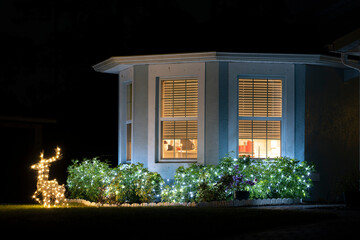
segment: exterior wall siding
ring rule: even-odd
[[[228,109],[228,153],[233,151],[238,154],[238,108],[237,106],[238,102],[238,80],[239,76],[244,77],[264,77],[279,78],[283,80],[283,108],[281,141],[282,155],[283,156],[294,158],[295,154],[295,91],[295,68],[293,64],[254,63],[229,63]]]
[[[344,82],[344,70],[340,69],[327,67],[306,65],[306,115],[305,120],[306,124],[305,137],[305,160],[314,162],[319,175],[318,181],[315,182],[312,195],[314,199],[321,199],[331,201],[342,200],[342,195],[343,187],[338,183],[354,175],[358,176],[359,164],[359,116],[359,82],[355,79]]]
[[[196,163],[201,164],[205,164],[205,95],[205,63],[184,63],[182,64],[172,64],[150,65],[148,71],[148,90],[147,99],[148,103],[147,108],[147,121],[148,119],[147,140],[148,144],[143,147],[147,147],[147,161],[149,170],[159,172],[165,180],[166,178],[172,179],[177,168],[181,166],[190,166],[188,165],[194,161],[189,162],[185,161],[161,162],[159,158],[159,142],[157,137],[159,133],[158,130],[158,119],[156,115],[159,109],[158,108],[156,99],[157,87],[159,87],[157,83],[157,79],[195,78],[198,79],[198,93],[199,97],[198,114],[198,157]]]
[[[211,61],[195,63],[139,65],[120,71],[119,76],[119,163],[126,163],[126,84],[133,83],[132,116],[132,163],[140,162],[151,171],[155,171],[161,174],[164,179],[173,178],[176,169],[181,166],[188,166],[193,162],[187,161],[161,162],[159,154],[159,118],[158,97],[159,79],[186,78],[196,78],[199,82],[198,137],[198,164],[217,164],[220,158],[233,151],[238,154],[238,77],[262,77],[279,78],[283,80],[283,105],[281,145],[283,156],[314,162],[317,170],[315,177],[312,199],[339,200],[338,184],[343,178],[359,171],[359,83],[356,78],[351,78],[347,71],[339,68],[300,64],[278,63],[231,62]]]
[[[132,162],[139,162],[144,164],[144,167],[148,167],[148,160],[147,162],[148,154],[148,113],[147,115],[148,109],[148,65],[134,66],[133,92],[133,104],[132,135]]]
[[[126,163],[126,118],[127,120],[126,113],[126,96],[127,98],[126,92],[126,88],[127,84],[129,84],[133,82],[133,67],[127,69],[120,72],[119,73],[119,109],[118,138],[118,147],[119,151],[118,156],[118,162],[119,164],[124,163]],[[133,96],[134,98],[134,93]]]

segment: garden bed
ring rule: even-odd
[[[185,206],[198,207],[217,206],[221,207],[232,206],[244,206],[273,205],[298,203],[299,201],[288,199],[305,199],[309,197],[309,190],[312,185],[310,176],[314,169],[313,165],[293,159],[284,157],[271,160],[256,160],[245,157],[239,158],[225,157],[220,160],[218,165],[204,165],[191,164],[190,166],[177,168],[172,182],[163,179],[160,174],[150,171],[141,164],[121,164],[113,169],[107,164],[96,159],[80,161],[75,160],[73,165],[68,167],[67,188],[71,199],[82,199],[92,202],[101,202],[105,206],[126,206]],[[248,197],[254,200],[237,201],[236,192],[248,192]],[[91,206],[96,206],[96,203],[86,203]]]
[[[197,203],[193,202],[177,203],[172,202],[172,203],[167,202],[151,203],[136,203],[128,204],[130,203],[116,204],[106,204],[91,202],[86,200],[80,199],[69,199],[68,202],[71,203],[78,203],[83,204],[87,206],[94,207],[165,207],[172,206],[195,207],[231,207],[254,206],[278,205],[287,205],[303,203],[301,199],[282,198],[284,199],[276,198],[278,199],[260,199],[238,200],[223,201],[201,202]]]

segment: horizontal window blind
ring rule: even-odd
[[[269,139],[280,140],[281,136],[281,122],[279,121],[270,121],[250,120],[239,120],[239,139]]]
[[[248,117],[281,117],[282,113],[282,84],[281,80],[265,79],[245,79],[239,78],[239,109],[239,116]]]
[[[239,143],[239,155],[249,155],[256,158],[273,158],[281,155],[281,129],[282,107],[282,80],[278,79],[274,79],[242,78],[238,78],[238,89],[238,119],[239,133],[238,137]]]
[[[160,112],[161,136],[161,159],[171,160],[182,159],[197,159],[197,145],[198,123],[197,119],[198,113],[198,81],[193,79],[185,79],[169,80],[161,80],[161,108]]]
[[[197,139],[197,121],[162,121],[162,129],[163,139]]]
[[[162,125],[161,129],[162,135],[162,151],[161,159],[197,159],[197,121],[162,121]]]
[[[197,117],[198,107],[198,84],[197,80],[162,80],[161,98],[162,106],[161,117]]]
[[[281,152],[280,153],[281,127],[281,121],[272,121],[250,120],[239,120],[239,155],[249,155],[252,157],[261,158],[265,158],[269,157],[271,158],[280,156]]]

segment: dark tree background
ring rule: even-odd
[[[43,137],[41,147],[51,154],[52,149],[58,145],[63,148],[64,158],[53,171],[63,183],[66,179],[66,168],[74,158],[101,156],[116,164],[117,155],[118,85],[116,75],[103,74],[94,72],[91,66],[112,56],[211,51],[327,54],[325,45],[359,27],[360,1],[356,0],[303,0],[299,1],[291,0],[276,1],[260,0],[243,1],[239,0],[135,0],[128,1],[110,0],[8,0],[0,2],[0,38],[1,42],[0,101],[0,118],[53,119],[56,123],[43,125]],[[32,141],[30,135],[17,129],[2,127],[0,147],[1,162],[6,163],[2,170],[7,173],[0,179],[10,185],[12,174],[17,174],[18,184],[25,180],[29,182],[33,176],[29,172],[28,168],[36,159],[24,161],[23,158],[30,158],[25,150],[27,142]],[[0,201],[12,201],[3,197]]]

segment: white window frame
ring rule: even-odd
[[[186,166],[190,163],[204,164],[205,148],[205,63],[182,63],[180,64],[167,64],[149,65],[148,84],[148,165],[149,169],[153,169],[155,171],[162,171],[164,172],[173,171],[173,167]],[[160,133],[159,118],[159,107],[160,101],[159,97],[160,79],[178,79],[176,78],[189,79],[198,79],[198,138],[197,159],[185,160],[181,159],[167,160],[160,160],[160,154],[161,148],[159,144]]]
[[[161,123],[165,121],[197,121],[198,123],[199,109],[199,100],[198,103],[198,116],[196,117],[161,117],[161,110],[162,112],[161,106],[162,86],[162,82],[168,80],[174,81],[189,80],[197,80],[198,85],[198,89],[199,87],[199,82],[197,78],[185,77],[174,77],[172,78],[160,78],[158,79],[159,83],[158,96],[158,101],[159,105],[156,107],[159,109],[157,115],[158,113],[158,118],[159,120],[157,124],[158,124],[158,143],[157,151],[158,149],[159,162],[189,162],[193,163],[197,162],[197,157],[196,159],[192,158],[187,159],[181,158],[175,158],[171,159],[166,158],[166,159],[161,158],[162,140],[162,138]],[[199,89],[198,90],[198,96],[199,94]],[[197,136],[197,140],[198,142],[198,138]],[[198,148],[197,151],[198,153]]]
[[[130,81],[124,83],[126,99],[125,108],[126,116],[125,139],[126,139],[125,144],[125,159],[126,163],[130,163],[132,162],[133,154],[133,126],[132,122],[133,116],[133,85],[132,81]],[[131,84],[131,97],[132,95],[131,104],[131,118],[130,120],[126,119],[128,118],[127,106],[128,108],[128,88]],[[127,157],[128,155],[128,143],[127,139],[128,129],[128,125],[130,125],[131,138],[130,142],[131,142],[130,150],[130,154],[131,158],[129,161]]]
[[[132,119],[134,119],[134,95],[133,72],[133,68],[129,68],[119,72],[119,122],[118,120],[119,133],[118,137],[119,141],[119,147],[118,164],[131,163],[133,161],[127,161],[127,125],[131,122],[131,156],[133,160],[133,132],[134,126],[132,121],[127,120],[127,87],[129,84],[133,84],[132,91]]]
[[[237,80],[236,78],[237,84],[237,105],[236,103],[237,109],[237,119],[238,117],[237,126],[237,132],[239,136],[239,126],[238,124],[239,120],[243,120],[262,121],[280,121],[280,156],[277,157],[282,157],[282,145],[283,139],[282,135],[283,129],[284,106],[284,80],[282,77],[264,76],[250,76],[238,75]],[[246,116],[239,116],[239,79],[252,79],[281,80],[282,90],[281,96],[282,98],[282,108],[281,117],[266,117]],[[239,144],[237,144],[237,149],[236,156],[239,156]],[[266,159],[264,158],[260,158],[254,157],[251,159]],[[239,142],[238,140],[237,143]]]
[[[295,158],[296,144],[302,144],[302,142],[297,142],[299,135],[295,134],[296,117],[295,113],[297,105],[295,101],[295,75],[295,64],[288,64],[268,62],[234,62],[228,64],[229,83],[228,88],[228,125],[227,136],[228,140],[227,151],[229,153],[234,153],[234,156],[238,156],[238,92],[238,78],[265,78],[282,79],[283,93],[282,106],[281,139],[281,156],[287,156],[285,157]]]

